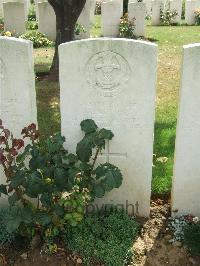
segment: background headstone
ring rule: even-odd
[[[195,24],[195,13],[194,13],[197,8],[200,8],[199,1],[193,0],[186,0],[185,5],[185,21],[187,25],[191,25]]]
[[[86,32],[84,32],[80,34],[80,38],[89,38],[90,36],[90,29],[91,29],[94,18],[95,7],[96,1],[94,0],[86,0],[86,3],[84,7],[78,20],[78,24],[82,25],[84,28]]]
[[[123,1],[119,0],[108,0],[102,2],[101,10],[102,18],[101,16],[102,22],[102,28],[103,36],[106,37],[117,37],[119,34],[119,29],[120,19],[123,15],[123,4],[122,6]]]
[[[0,117],[3,121],[3,123],[7,128],[11,130],[15,137],[21,137],[21,131],[23,127],[27,126],[31,123],[37,123],[36,99],[35,86],[35,82],[33,60],[33,53],[32,42],[14,38],[8,37],[0,37]],[[5,180],[2,168],[0,166],[0,184]],[[2,198],[1,201],[2,204]]]
[[[175,161],[174,167],[172,197],[172,215],[174,210],[179,210],[174,214],[179,216],[182,215],[192,214],[200,217],[200,195],[199,197],[200,186],[200,115],[200,44],[193,44],[191,45],[184,46],[184,52],[182,76],[182,82],[180,95],[180,99],[178,120],[176,138]]]
[[[134,32],[136,36],[145,36],[145,26],[146,8],[146,4],[142,2],[138,2],[136,3],[129,3],[128,8],[128,16],[130,20],[134,19],[134,23],[135,27]]]
[[[164,6],[163,1],[158,0],[154,0],[153,2],[152,0],[152,24],[153,26],[157,26],[160,25],[161,21],[160,20],[160,12],[162,8],[163,10]]]
[[[55,41],[56,37],[56,16],[54,10],[51,5],[47,2],[39,2],[38,5],[38,29],[39,31],[47,36],[49,40],[51,40]]]
[[[112,130],[115,135],[114,139],[107,145],[106,150],[101,157],[99,162],[104,163],[107,161],[117,165],[122,171],[124,178],[122,187],[113,191],[106,195],[104,199],[97,202],[100,204],[106,203],[123,204],[125,207],[127,203],[132,205],[139,204],[138,210],[140,216],[148,216],[150,208],[151,180],[152,166],[154,121],[156,76],[156,65],[157,49],[156,45],[149,42],[136,41],[126,39],[99,38],[84,40],[62,44],[59,48],[60,68],[60,85],[61,123],[62,133],[66,138],[66,148],[71,152],[75,152],[76,144],[80,141],[82,134],[80,127],[80,122],[85,119],[94,119],[98,126]]]
[[[25,11],[24,7],[24,3],[14,2],[6,2],[8,3],[3,3],[4,22],[4,27],[5,31],[9,31],[13,32],[13,31],[18,35],[19,35],[23,34],[26,30]]]
[[[0,0],[0,15],[1,13],[1,5],[2,7],[2,11],[3,11],[3,3],[14,2],[23,3],[24,5],[25,14],[25,18],[26,20],[28,19],[28,15],[30,6],[30,0]],[[3,12],[2,12],[2,16],[3,16]]]
[[[175,23],[181,23],[182,7],[182,0],[170,0],[170,10],[172,11],[176,11],[178,14],[174,20],[172,21]]]

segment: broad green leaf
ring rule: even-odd
[[[15,192],[10,196],[8,197],[8,201],[11,206],[12,206],[19,200],[16,192]]]
[[[0,187],[0,193],[7,195],[8,195],[7,190],[7,185],[5,185],[1,184]]]
[[[105,194],[105,188],[104,190],[103,186],[99,185],[95,185],[94,188],[94,193],[95,197],[100,198],[102,198]]]
[[[36,222],[37,222],[42,225],[44,226],[50,224],[51,222],[51,216],[49,214],[40,212],[36,214],[35,217]]]
[[[102,180],[102,184],[104,188],[106,191],[110,191],[114,188],[115,188],[116,185],[114,176],[112,171],[111,170],[109,171],[105,174],[105,177],[103,181]]]
[[[111,130],[108,130],[104,128],[100,130],[99,133],[100,138],[102,138],[108,140],[113,140],[111,139],[115,136],[114,135]]]
[[[91,119],[85,119],[87,120],[83,120],[80,125],[83,132],[84,131],[86,134],[94,132],[98,129],[96,128],[98,128],[95,122]]]
[[[92,155],[92,152],[93,144],[90,138],[86,136],[77,144],[76,153],[79,159],[83,162],[89,162],[90,159]]]

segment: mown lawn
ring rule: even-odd
[[[152,191],[154,195],[166,195],[170,193],[173,164],[173,159],[175,136],[177,113],[177,106],[180,78],[180,73],[182,54],[182,46],[185,44],[200,42],[200,27],[194,26],[155,27],[147,26],[147,38],[152,39],[158,44],[158,63],[157,102],[155,128],[154,157],[153,177],[152,186]],[[37,94],[38,114],[39,126],[43,135],[48,135],[60,130],[59,96],[59,87],[57,83],[44,80],[40,81],[36,80]],[[35,68],[36,72],[47,72],[50,66],[53,54],[53,48],[34,49],[35,61]],[[101,35],[100,25],[100,21],[99,17],[96,17],[96,21],[90,35],[96,37]],[[168,157],[161,159],[157,159],[161,157]]]

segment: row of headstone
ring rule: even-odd
[[[51,40],[55,40],[56,38],[56,18],[55,13],[51,5],[46,1],[40,1],[36,2],[36,12],[38,19],[38,23],[39,31],[44,34]],[[95,7],[95,0],[86,0],[86,3],[80,16],[77,23],[84,27],[84,32],[80,32],[80,36],[75,36],[78,38],[86,38],[90,37],[90,31],[94,17]]]
[[[102,26],[102,33],[104,37],[116,37],[119,35],[119,31],[120,19],[122,18],[123,14],[123,1],[119,0],[104,0],[102,3],[101,8],[101,12],[102,18],[101,16]],[[146,7],[146,3],[140,2],[136,2],[130,1],[128,5],[128,14],[129,20],[134,20],[134,27],[135,25],[134,33],[137,37],[140,36],[144,36],[145,34],[145,27]]]
[[[186,0],[185,5],[185,18],[186,24],[191,25],[195,24],[195,10],[199,9],[200,7],[200,0]]]
[[[62,133],[66,138],[66,148],[71,152],[75,151],[76,144],[82,136],[79,123],[84,119],[94,119],[98,126],[113,130],[115,138],[106,145],[106,151],[102,153],[99,159],[99,163],[109,162],[118,165],[122,171],[124,178],[123,185],[105,196],[103,200],[97,202],[102,208],[104,204],[114,204],[126,208],[129,213],[148,217],[150,210],[151,180],[152,173],[153,139],[155,107],[157,60],[157,45],[148,42],[120,39],[105,38],[101,39],[90,39],[62,44],[59,48],[60,64],[60,100]],[[200,215],[200,200],[199,196],[200,182],[200,151],[199,147],[200,123],[200,92],[199,88],[200,80],[200,43],[184,47],[183,71],[178,123],[177,130],[174,175],[172,195],[172,211],[176,211],[176,215],[187,214]],[[0,117],[6,126],[11,129],[15,136],[20,137],[21,128],[32,122],[37,123],[36,98],[35,93],[32,43],[24,40],[4,37],[0,37]],[[1,168],[1,183],[3,179],[3,173]]]
[[[164,2],[162,1],[164,0],[153,0],[152,3],[152,25],[159,25],[161,24],[160,15],[160,10],[164,10],[168,9],[172,11],[176,11],[178,13],[173,22],[176,23],[181,23],[182,7],[182,0],[172,0]],[[187,25],[191,25],[195,24],[195,9],[196,11],[199,7],[200,9],[200,0],[186,0],[185,5],[185,22]]]

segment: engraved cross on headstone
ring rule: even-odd
[[[106,157],[106,162],[109,163],[110,161],[110,157],[116,157],[127,158],[127,153],[114,153],[110,152],[110,150],[109,141],[107,141],[106,145],[105,152],[101,153],[100,157],[99,155],[100,159],[102,157]]]

